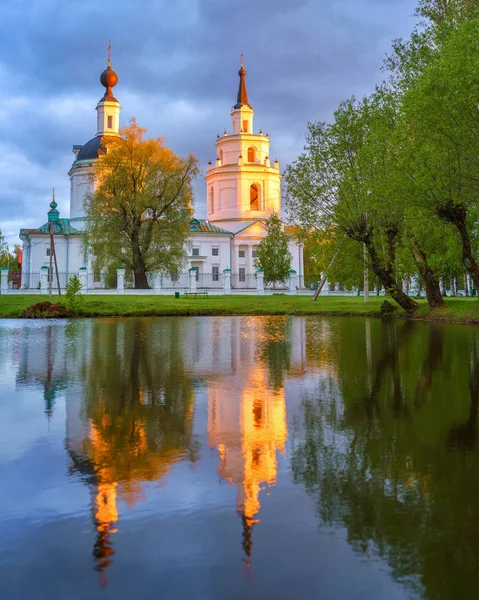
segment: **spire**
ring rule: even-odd
[[[240,79],[238,92],[237,97],[237,102],[234,106],[235,109],[239,109],[243,106],[247,106],[252,109],[252,106],[249,104],[245,81],[246,71],[244,68],[244,64],[243,59],[244,55],[241,51],[240,58],[240,69],[238,72]]]
[[[52,196],[52,200],[50,204],[51,209],[48,213],[48,221],[55,221],[59,219],[59,211],[57,210],[57,206],[58,206],[55,200],[55,191],[53,187]]]
[[[116,73],[111,66],[111,43],[109,40],[108,48],[107,69],[103,71],[100,77],[100,82],[106,89],[103,99],[118,102],[114,97],[112,92],[112,88],[116,85],[118,81],[118,77]]]

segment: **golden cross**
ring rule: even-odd
[[[240,66],[243,67],[244,67],[244,61],[243,63],[244,54],[242,50],[240,53]]]
[[[108,66],[111,66],[110,61],[111,44],[111,42],[109,39],[108,50]]]

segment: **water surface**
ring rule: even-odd
[[[479,470],[477,428],[479,393],[479,332],[473,327],[373,320],[270,317],[216,317],[212,318],[159,318],[58,321],[0,321],[0,597],[8,599],[126,599],[135,598],[256,599],[334,599],[475,598],[479,587]]]

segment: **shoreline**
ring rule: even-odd
[[[442,323],[479,325],[479,298],[446,298],[444,307],[430,311],[424,298],[419,300],[420,308],[414,314],[407,314],[399,308],[391,315],[385,316],[381,314],[381,306],[385,299],[392,303],[391,299],[373,296],[367,304],[362,297],[335,296],[321,297],[313,304],[310,296],[279,295],[271,296],[246,296],[234,295],[176,299],[172,296],[98,295],[88,295],[83,297],[83,305],[78,315],[64,314],[51,314],[39,315],[32,318],[77,318],[189,316],[299,316],[393,318]],[[23,313],[25,309],[39,303],[48,302],[63,304],[65,297],[38,295],[20,295],[8,294],[0,296],[0,319],[27,318]]]

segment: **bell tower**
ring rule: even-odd
[[[216,143],[216,159],[214,164],[209,163],[206,177],[207,195],[207,219],[229,229],[233,229],[231,221],[248,221],[265,220],[274,212],[281,213],[280,190],[281,175],[278,160],[271,165],[269,136],[261,130],[256,134],[254,130],[254,110],[249,101],[246,85],[246,72],[241,54],[237,100],[231,111],[232,130],[229,134],[226,129],[222,136],[218,135]]]
[[[118,76],[111,66],[111,60],[110,56],[111,46],[109,42],[108,51],[108,55],[107,68],[102,73],[100,77],[100,82],[106,89],[103,97],[101,98],[96,107],[97,115],[97,136],[110,135],[119,135],[119,118],[121,107],[118,101],[113,94],[112,89],[118,82]]]
[[[91,180],[91,175],[94,162],[98,159],[102,152],[102,139],[107,136],[119,136],[120,125],[119,121],[121,107],[119,101],[113,96],[113,89],[118,82],[118,76],[111,66],[110,51],[111,45],[109,42],[107,68],[100,74],[100,81],[105,90],[104,94],[97,104],[96,108],[97,116],[97,131],[95,136],[83,145],[76,145],[72,147],[75,158],[68,174],[70,178],[70,218],[77,219],[76,227],[83,230],[85,213],[83,204],[86,194],[94,192],[94,184]]]

